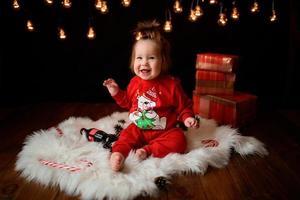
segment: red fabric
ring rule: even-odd
[[[175,153],[184,153],[186,149],[186,142],[185,137],[183,131],[179,128],[173,128],[166,131],[164,130],[143,130],[139,128],[133,124],[132,124],[122,131],[118,140],[114,144],[112,148],[112,152],[120,152],[125,157],[127,157],[129,153],[132,149],[144,148],[148,155],[152,155],[152,156],[161,158],[172,152]]]
[[[127,91],[121,90],[113,97],[118,104],[122,107],[128,109],[130,113],[138,110],[138,102],[137,97],[141,95],[145,95],[153,101],[156,102],[155,110],[159,116],[167,118],[167,129],[175,126],[178,120],[183,122],[188,117],[193,117],[194,115],[192,108],[192,101],[187,97],[182,88],[179,80],[171,76],[166,76],[160,77],[154,80],[143,80],[137,76],[134,76],[131,80],[127,88]],[[149,91],[155,91],[156,97],[149,95]]]
[[[146,97],[151,100],[151,103],[155,102],[155,106],[152,108],[160,118],[166,118],[166,126],[164,130],[144,130],[139,128],[134,124],[132,124],[127,128],[122,131],[119,139],[113,146],[112,151],[115,152],[117,151],[122,153],[126,157],[131,149],[140,147],[146,145],[145,150],[150,154],[157,157],[162,157],[171,152],[183,153],[186,147],[185,137],[183,137],[183,132],[179,129],[174,129],[178,120],[183,122],[188,117],[193,117],[194,113],[192,109],[192,101],[187,97],[182,88],[179,80],[169,76],[165,76],[159,77],[154,80],[143,80],[137,76],[136,76],[131,79],[126,91],[121,90],[113,97],[118,104],[122,107],[128,109],[130,113],[134,113],[140,111],[141,107],[138,103],[138,97]]]

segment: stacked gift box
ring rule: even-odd
[[[193,108],[195,113],[203,117],[214,119],[220,124],[227,124],[233,127],[240,127],[246,124],[254,118],[256,114],[256,96],[251,94],[235,91],[234,86],[236,78],[236,69],[238,66],[238,56],[232,55],[209,53],[202,53],[197,55],[196,68],[196,85],[193,94],[193,98],[194,104]]]

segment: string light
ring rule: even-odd
[[[172,30],[172,24],[170,20],[167,20],[164,25],[164,28],[165,32],[171,32]]]
[[[175,0],[173,7],[174,12],[177,13],[182,13],[183,9],[181,4],[181,0]]]
[[[48,5],[52,5],[53,4],[53,0],[45,0],[46,4]]]
[[[108,13],[109,10],[108,9],[107,2],[104,0],[96,0],[95,3],[95,7],[98,11],[99,9],[101,13],[104,14]],[[130,5],[130,1],[128,0],[126,1],[129,2]]]
[[[272,10],[272,15],[270,17],[270,21],[273,22],[277,20],[277,18],[276,11],[274,10]]]
[[[171,32],[172,30],[171,14],[171,13],[169,9],[167,9],[166,12],[166,20],[164,26],[164,31],[167,32]]]
[[[34,27],[32,21],[28,19],[27,22],[26,26],[27,24],[27,29],[29,32],[33,32],[34,31]]]
[[[221,26],[225,26],[227,23],[227,18],[225,13],[220,13],[219,15],[218,24]]]
[[[197,0],[197,3],[195,9],[195,13],[196,17],[201,17],[203,14],[203,10],[200,5],[199,0]]]
[[[102,1],[102,4],[100,10],[102,14],[104,14],[108,13],[109,9],[108,10],[107,2],[106,1]]]
[[[193,6],[194,0],[192,0],[191,5],[189,19],[191,22],[195,22],[196,21],[198,17],[196,16],[195,11],[193,8]]]
[[[270,21],[273,22],[277,21],[277,17],[275,9],[274,0],[272,2],[272,15],[270,17]]]
[[[71,8],[72,4],[71,0],[63,0],[62,3],[64,8]]]
[[[225,13],[224,11],[223,13],[223,3],[220,3],[220,9],[219,18],[217,22],[220,26],[225,26],[227,23],[227,17]]]
[[[237,20],[239,19],[239,15],[240,15],[238,7],[236,5],[236,1],[234,0],[232,3],[232,7],[231,18],[236,21]]]
[[[194,10],[190,10],[189,20],[193,22],[195,22],[197,20],[197,16],[195,15],[195,11]]]
[[[18,1],[19,0],[14,0],[13,3],[13,7],[15,10],[19,10],[20,9],[20,5]]]
[[[96,35],[96,33],[93,26],[94,22],[93,24],[93,18],[91,10],[89,10],[88,28],[87,34],[87,38],[90,40],[91,40],[95,39]],[[95,1],[95,5],[97,9],[97,4],[101,7],[100,10],[100,12],[103,7],[104,6],[103,1]],[[88,7],[90,8],[93,5],[91,4],[90,3]]]
[[[256,13],[259,12],[259,5],[257,1],[258,0],[254,0],[254,1],[250,9],[250,10],[252,13]]]
[[[216,0],[209,0],[209,4],[213,5],[217,4],[218,1]]]
[[[199,17],[203,15],[203,10],[204,0],[197,0],[196,5],[194,3],[195,0],[191,0],[191,7],[189,11],[189,21],[195,22]],[[211,4],[215,4],[220,1],[220,10],[218,19],[217,23],[221,26],[225,26],[228,21],[226,14],[224,11],[224,5],[222,1],[214,0],[208,0],[204,3]],[[93,0],[95,8],[104,14],[109,12],[107,0]],[[171,17],[171,12],[169,7],[166,12],[166,19],[164,23],[163,28],[165,32],[171,32],[173,28]],[[230,14],[231,20],[239,20],[240,16],[239,8],[236,0],[232,0],[232,6]],[[174,13],[178,13],[183,12],[182,0],[174,0],[171,8]],[[277,11],[275,8],[275,0],[272,0],[272,5],[271,14],[268,19],[272,23],[278,20]],[[250,7],[250,11],[253,13],[259,12],[260,10],[259,0],[253,0]],[[68,37],[65,31],[61,26],[57,30],[57,34],[60,40],[64,40]],[[93,26],[90,24],[88,28],[87,37],[90,39],[94,39],[96,36],[96,34]],[[18,10],[23,9],[23,5],[20,5],[20,0],[11,0],[13,9]],[[56,1],[61,2],[64,8],[70,8],[72,5],[72,0],[58,0]],[[31,32],[35,30],[35,27],[31,20],[26,21],[27,30]],[[133,1],[129,0],[120,0],[120,1],[124,7],[129,7]],[[54,0],[43,0],[46,5],[54,5]],[[139,34],[136,35],[138,41]]]
[[[102,0],[96,0],[95,3],[95,7],[97,10],[101,10],[102,4]]]
[[[87,35],[88,39],[93,40],[91,39],[95,39],[96,36],[93,26],[90,25],[88,29],[88,31]]]
[[[122,5],[125,7],[129,7],[131,3],[131,0],[122,0]]]
[[[58,33],[59,39],[63,40],[67,39],[65,38],[67,37],[65,32],[63,28],[61,27],[58,28]]]

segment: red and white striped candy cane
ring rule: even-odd
[[[63,131],[58,127],[51,127],[47,129],[47,131],[51,130],[53,128],[57,131],[57,135],[60,136],[64,135],[63,134]]]
[[[63,135],[63,131],[58,127],[55,127],[56,130],[59,136],[62,136]]]
[[[59,169],[67,170],[71,172],[78,172],[86,168],[82,168],[77,166],[73,166],[69,165],[56,162],[48,160],[43,159],[39,159],[39,161],[40,163],[45,165],[48,166]],[[85,160],[80,160],[80,162],[84,163],[86,167],[91,167],[93,165],[92,162]]]

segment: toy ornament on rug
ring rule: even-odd
[[[112,143],[116,141],[118,138],[117,136],[113,134],[109,134],[101,130],[94,128],[89,129],[83,128],[80,131],[81,134],[86,136],[87,140],[91,142],[99,142],[103,143],[103,147],[107,149],[111,149],[111,147]]]
[[[106,133],[105,131],[95,128],[89,128],[91,129],[83,128],[80,131],[81,135],[85,135],[88,141],[91,142],[98,142],[103,144],[103,148],[107,149],[111,149],[112,145],[112,143],[116,141],[118,138],[120,133],[123,129],[124,123],[125,125],[125,120],[118,120],[118,123],[115,125],[114,126],[115,133],[113,134]]]

